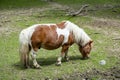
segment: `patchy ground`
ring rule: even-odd
[[[66,75],[61,78],[58,78],[58,80],[119,80],[120,78],[120,67],[118,67],[120,63],[116,63],[117,66],[113,67],[108,70],[104,71],[100,71],[99,69],[94,68],[91,70],[85,71],[87,72],[81,73],[77,72],[70,75]]]
[[[40,13],[44,11],[48,10],[52,8],[53,9],[62,9],[63,7],[67,9],[68,7],[60,5],[54,3],[53,5],[53,3],[48,6],[50,7],[40,9],[38,8],[25,9],[17,10],[6,10],[0,11],[0,36],[4,34],[8,36],[12,32],[16,32],[22,30],[14,27],[16,27],[16,24],[15,26],[14,21],[22,21],[22,20],[18,18],[14,20],[12,20],[14,16],[15,17],[20,16],[24,17],[26,16],[28,17],[34,14],[35,13]],[[82,80],[80,79],[85,80],[97,80],[95,79],[100,80],[119,80],[120,78],[120,62],[117,62],[116,65],[111,68],[107,70],[101,71],[99,69],[93,68],[91,70],[87,70],[87,71],[83,73],[77,72],[72,73],[74,74],[67,75],[67,74],[62,77],[54,79],[57,80]],[[120,39],[119,34],[120,29],[119,31],[120,25],[120,20],[110,19],[105,19],[99,18],[101,19],[94,17],[90,17],[95,20],[88,25],[92,26],[94,26],[89,28],[99,29],[104,31],[105,33],[107,35],[112,37],[114,42],[117,43],[115,42],[119,43]],[[112,48],[112,47],[108,49],[110,54],[112,55],[110,56],[116,56],[119,60],[120,58],[120,52],[119,54],[120,46],[119,48],[118,44],[114,44],[114,48]],[[46,80],[50,80],[49,78],[45,78]],[[100,33],[93,33],[96,34],[102,34]],[[107,32],[105,31],[106,30],[109,29],[108,30]],[[110,27],[115,27],[113,28]],[[102,29],[105,29],[105,30],[104,30]]]

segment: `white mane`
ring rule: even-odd
[[[70,32],[72,32],[74,36],[74,37],[76,43],[81,45],[82,46],[83,46],[91,40],[91,39],[84,31],[84,30],[73,23],[69,21],[66,21],[65,26],[66,24],[66,28],[70,30]]]

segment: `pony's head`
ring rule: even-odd
[[[85,46],[79,46],[79,50],[81,53],[83,57],[83,59],[88,59],[92,48],[92,45],[93,41],[89,41]]]

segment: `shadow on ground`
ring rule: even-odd
[[[56,64],[57,58],[58,57],[50,57],[46,58],[37,58],[38,64],[40,64],[42,66],[49,66],[53,64]],[[22,63],[18,62],[12,65],[12,66],[17,69],[21,69],[19,70],[26,69],[20,64]],[[69,61],[79,60],[83,60],[82,57],[78,56],[70,56],[69,58],[70,60]],[[33,69],[32,63],[32,60],[30,60],[30,65]],[[62,59],[62,63],[67,62],[63,59]]]

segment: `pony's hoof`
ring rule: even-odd
[[[29,66],[24,67],[27,69],[28,69],[31,67]]]
[[[64,59],[66,60],[64,61],[67,61],[68,63],[69,59],[68,57]]]
[[[41,69],[41,66],[37,64],[38,65],[34,65],[34,68],[37,69]]]
[[[31,66],[27,65],[22,66],[26,69],[31,68],[29,67]]]
[[[57,66],[61,66],[61,62],[57,62],[56,65]]]

